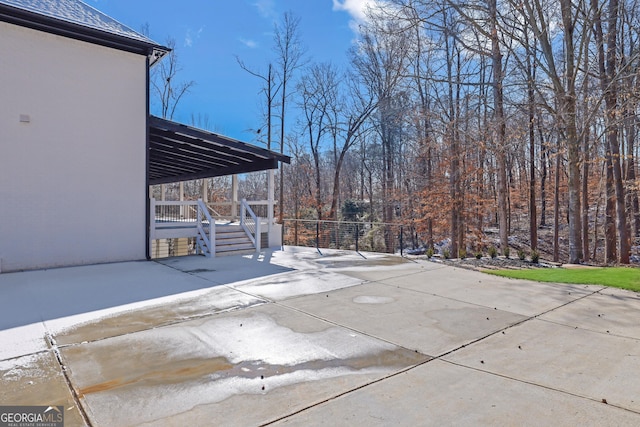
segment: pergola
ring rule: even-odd
[[[285,155],[252,145],[214,133],[184,125],[154,116],[149,116],[149,125],[148,184],[152,185],[206,178],[239,174],[278,168],[278,162],[290,163],[290,157]]]

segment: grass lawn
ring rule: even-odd
[[[541,268],[517,270],[504,270],[488,271],[488,273],[500,276],[546,282],[602,285],[632,290],[640,292],[640,268],[612,267],[603,267],[601,268]]]

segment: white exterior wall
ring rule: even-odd
[[[145,184],[146,116],[146,58],[141,56],[0,22],[0,271],[6,271],[140,259],[145,258],[146,196]],[[29,115],[30,123],[20,122],[21,115]]]

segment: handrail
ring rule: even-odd
[[[199,236],[205,244],[203,248],[199,243],[200,250],[208,257],[215,256],[215,223],[212,218],[206,205],[201,198],[197,200],[197,227]],[[203,218],[208,222],[208,232],[204,231]]]
[[[247,234],[252,243],[256,249],[256,252],[260,252],[261,248],[261,232],[260,230],[261,220],[253,211],[247,202],[246,199],[242,199],[241,202],[240,225],[244,230]],[[253,222],[253,227],[251,226],[251,222],[247,222],[247,214]]]

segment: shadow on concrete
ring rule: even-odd
[[[268,249],[257,256],[230,256],[215,258],[195,256],[165,259],[160,261],[138,261],[0,274],[0,330],[8,329],[40,322],[179,294],[261,277],[288,271],[293,269],[270,263],[271,255]]]

